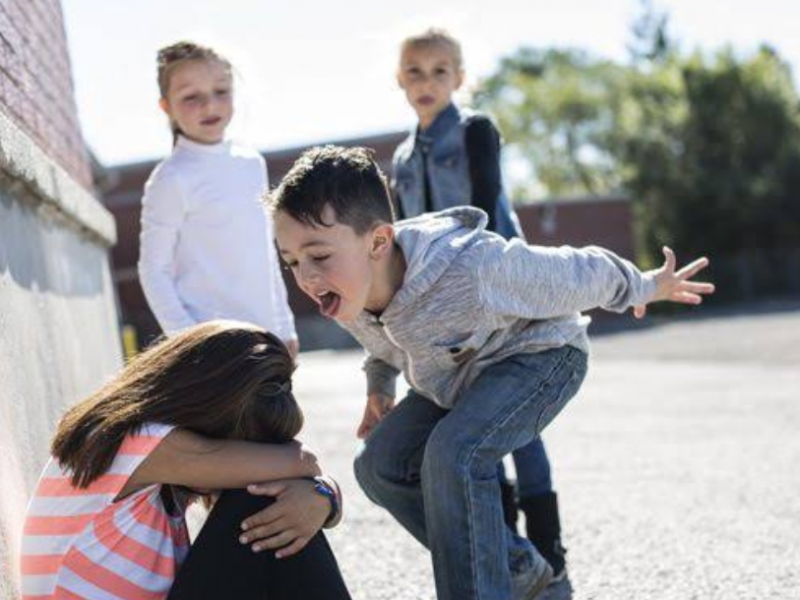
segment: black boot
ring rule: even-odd
[[[557,496],[555,492],[549,492],[544,494],[520,499],[519,506],[526,518],[526,532],[528,538],[551,566],[554,573],[553,582],[563,580],[566,576],[566,567],[565,558],[566,550],[562,544],[560,535],[561,531],[558,507]]]
[[[518,515],[518,510],[516,498],[515,488],[514,484],[506,481],[500,482],[502,504],[504,519],[506,524],[514,533],[518,533],[517,525]]]

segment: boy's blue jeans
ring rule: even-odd
[[[539,353],[516,355],[489,367],[462,393],[453,409],[445,410],[413,391],[375,427],[355,461],[355,475],[369,498],[386,509],[419,541],[431,550],[438,600],[503,600],[512,598],[512,578],[533,566],[536,551],[528,540],[511,533],[504,523],[498,481],[497,464],[506,454],[532,441],[575,394],[583,381],[587,368],[587,354],[572,347],[563,347]]]

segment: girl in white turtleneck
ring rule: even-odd
[[[285,341],[294,355],[298,349],[297,337],[273,240],[273,223],[259,200],[268,186],[265,161],[256,151],[238,146],[225,139],[225,132],[233,114],[233,84],[231,63],[212,49],[189,42],[180,42],[161,49],[158,55],[158,78],[161,96],[160,106],[169,117],[174,137],[173,153],[157,166],[146,184],[142,207],[139,270],[140,280],[150,306],[165,333],[171,334],[200,322],[221,318],[252,322],[274,333]]]

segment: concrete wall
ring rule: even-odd
[[[113,218],[92,195],[89,163],[78,126],[59,0],[0,0],[0,600],[18,598],[19,547],[26,504],[47,456],[53,427],[65,407],[92,391],[121,366],[116,303],[107,255],[117,237]]]
[[[42,153],[0,113],[0,600],[15,599],[18,548],[26,502],[46,458],[53,426],[65,407],[88,393],[119,368],[121,361],[114,290],[108,263],[108,247],[114,238],[113,221],[94,199]],[[54,184],[49,196],[42,188],[50,182]]]

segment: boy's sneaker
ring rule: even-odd
[[[553,572],[550,566],[546,560],[537,554],[537,559],[534,565],[529,569],[517,575],[512,578],[512,596],[514,600],[533,600],[549,586],[553,576]]]

